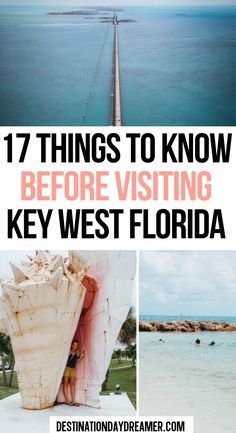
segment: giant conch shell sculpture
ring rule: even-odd
[[[29,409],[43,409],[53,405],[57,395],[60,401],[65,400],[60,387],[72,339],[76,337],[79,341],[80,349],[85,351],[85,357],[78,363],[76,383],[76,402],[93,407],[100,407],[99,395],[119,332],[129,310],[135,272],[135,252],[83,252],[71,251],[68,258],[63,259],[61,255],[54,255],[47,251],[37,251],[35,257],[30,257],[19,265],[11,263],[14,279],[1,282],[2,295],[0,299],[0,331],[6,333],[10,336],[15,357],[15,362],[22,402],[22,407]]]

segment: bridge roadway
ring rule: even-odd
[[[113,49],[112,72],[112,82],[111,86],[110,105],[110,126],[121,126],[121,99],[120,78],[119,55],[119,49],[118,26],[118,21],[117,16],[118,15],[114,14],[113,24],[114,28],[114,44]]]

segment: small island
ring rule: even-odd
[[[121,20],[117,20],[118,24],[123,23],[129,23],[138,22],[135,20],[128,19],[125,19]],[[113,23],[113,18],[110,18],[106,17],[108,18],[99,19],[99,22],[102,23]]]
[[[101,14],[106,15],[107,15],[112,12],[112,13],[116,12],[120,12],[124,11],[122,9],[118,9],[106,7],[100,7],[96,8],[93,8],[77,10],[62,11],[58,11],[48,12],[47,15],[63,16],[65,15],[78,16],[97,15]],[[100,17],[103,18],[107,18],[105,17]]]
[[[76,10],[76,11],[52,12],[47,13],[47,15],[60,16],[69,15],[76,16],[80,15],[78,16],[97,15],[98,15],[99,12],[95,11],[84,11]]]
[[[113,16],[110,15],[102,9],[98,10],[83,10],[65,11],[51,12],[47,13],[47,15],[54,16],[81,16],[85,19],[94,19],[98,18],[100,24],[101,23],[113,23],[114,19]],[[118,19],[118,23],[128,23],[137,22],[136,20],[130,19]],[[109,10],[109,14],[112,11],[114,10]],[[103,13],[103,15],[102,16],[99,14]],[[106,15],[108,16],[103,16]]]
[[[137,20],[129,19],[121,19],[117,21],[119,22],[117,23],[128,23],[137,22]]]
[[[162,333],[171,332],[228,332],[232,332],[236,331],[236,327],[234,324],[227,322],[203,321],[181,320],[183,321],[174,321],[165,323],[159,321],[153,322],[149,322],[139,321],[139,331],[142,332],[164,332]]]

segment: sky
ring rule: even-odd
[[[26,259],[27,261],[26,255],[35,255],[35,251],[31,250],[26,250],[22,251],[0,251],[0,279],[7,279],[12,277],[12,274],[9,262],[14,262],[18,263],[22,260]]]
[[[191,5],[236,5],[236,0],[115,0],[117,1],[109,0],[54,0],[0,0],[0,4],[6,4],[8,5],[13,4],[17,5],[26,4],[30,4],[65,5],[88,5],[104,5],[114,7],[114,6],[131,5],[135,6],[146,5],[150,4],[153,5],[163,5],[167,6],[172,5],[182,5],[186,6]]]
[[[236,316],[236,252],[213,251],[205,252],[200,251],[188,252],[180,252],[173,251],[169,252],[140,252],[140,314],[169,315],[204,315],[227,316]]]

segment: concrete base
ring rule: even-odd
[[[15,431],[18,433],[49,433],[49,416],[86,416],[90,417],[97,416],[132,416],[136,415],[135,410],[130,401],[126,393],[119,395],[101,396],[101,409],[95,409],[84,406],[73,407],[62,404],[48,409],[38,410],[27,410],[21,408],[21,403],[20,394],[18,393],[0,401],[0,413],[1,431],[5,433],[11,433]]]

